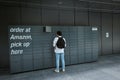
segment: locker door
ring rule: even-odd
[[[84,61],[84,56],[85,58],[84,53],[85,49],[84,48],[85,44],[84,46],[84,27],[82,27],[78,26],[78,49],[77,47],[78,53],[78,63],[83,63]]]
[[[43,46],[42,44],[43,50],[43,55],[44,53],[43,58],[44,61],[43,62],[44,68],[47,68],[55,66],[53,64],[53,56],[54,54],[52,48],[53,50],[52,42],[53,38],[52,40],[52,34],[51,33],[47,33],[47,32],[43,34],[41,38],[42,38],[43,42]]]
[[[22,67],[23,71],[28,71],[33,70],[33,51],[32,53],[33,47],[33,42],[32,44],[33,36],[32,39],[32,40],[29,39],[25,40],[27,39],[22,40],[24,44],[25,43],[29,43],[31,44],[27,47],[22,47],[23,51],[22,58]],[[31,28],[31,32],[27,33],[27,32],[22,33],[25,35],[29,35],[28,34],[32,36],[32,29],[33,29],[32,26],[26,26],[29,27]],[[21,27],[25,27],[25,26],[21,26]]]
[[[44,53],[43,55],[43,49],[42,44],[43,46],[43,41],[41,37],[42,37],[43,33],[43,27],[41,26],[42,27],[38,26],[35,26],[37,27],[33,28],[33,33],[32,34],[34,39],[33,40],[33,62],[34,70],[38,69],[42,69],[43,67],[43,59],[44,61],[43,57]]]
[[[92,32],[91,27],[85,27],[85,36],[84,34],[85,38],[85,55],[84,53],[85,57],[85,62],[90,62],[92,58],[92,54],[91,56],[92,52],[92,47],[91,49],[92,45],[91,41],[92,43],[92,39],[91,30]]]
[[[22,58],[22,71],[29,71],[33,70],[33,60],[32,55],[23,55]]]
[[[65,26],[61,28],[63,29],[61,30],[63,34],[63,36],[66,40],[66,43],[67,45],[65,49],[65,64],[68,65],[70,64],[70,58],[69,45],[69,27]]]
[[[69,30],[70,36],[69,37],[69,41],[70,47],[69,45],[70,49],[70,60],[71,64],[75,64],[78,63],[78,53],[77,49],[78,45],[77,47],[78,43],[76,42],[78,42],[77,38],[78,36],[76,35],[78,35],[77,31],[77,27],[70,27]]]
[[[98,58],[98,52],[99,48],[98,45],[99,47],[98,39],[99,41],[98,31],[98,27],[92,27],[92,61],[96,61]]]
[[[21,72],[22,70],[22,61],[21,63],[22,59],[22,56],[20,55],[12,55],[14,56],[10,56],[10,72],[13,73]]]

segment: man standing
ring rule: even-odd
[[[54,50],[56,58],[56,67],[55,72],[59,72],[60,68],[59,70],[59,64],[61,58],[62,66],[62,71],[65,72],[65,64],[64,53],[64,49],[66,46],[66,42],[65,38],[62,37],[62,32],[61,31],[57,31],[57,34],[56,32],[57,37],[54,38],[53,43]]]

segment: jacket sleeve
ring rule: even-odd
[[[66,46],[66,40],[67,39],[63,38],[65,42],[65,48]]]
[[[58,38],[56,36],[53,41],[53,47],[56,47],[56,45]]]

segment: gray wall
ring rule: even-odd
[[[119,53],[120,51],[120,36],[119,38],[120,32],[120,15],[119,13],[115,13],[109,10],[104,11],[83,9],[78,7],[84,7],[85,9],[89,5],[82,2],[77,2],[74,0],[59,0],[64,2],[63,3],[63,4],[58,3],[58,1],[56,0],[33,0],[26,0],[28,1],[23,0],[19,0],[7,1],[3,0],[1,1],[0,2],[0,29],[0,49],[2,50],[0,54],[0,67],[9,67],[9,62],[8,43],[8,25],[60,25],[65,25],[69,26],[74,25],[83,26],[81,25],[87,26],[99,26],[101,31],[100,30],[99,50],[99,54],[103,54],[102,55],[106,54],[110,54]],[[105,37],[105,33],[108,32],[110,33],[110,37],[108,38]],[[96,3],[96,6],[99,7],[99,4]],[[71,8],[74,6],[76,6],[75,8]],[[108,7],[108,4],[107,6],[103,5],[103,6]],[[116,7],[116,9],[118,8],[120,7]],[[93,5],[92,7],[94,7]],[[74,3],[76,4],[73,4]]]

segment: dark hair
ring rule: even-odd
[[[61,31],[57,31],[57,35],[62,36],[62,32]]]

